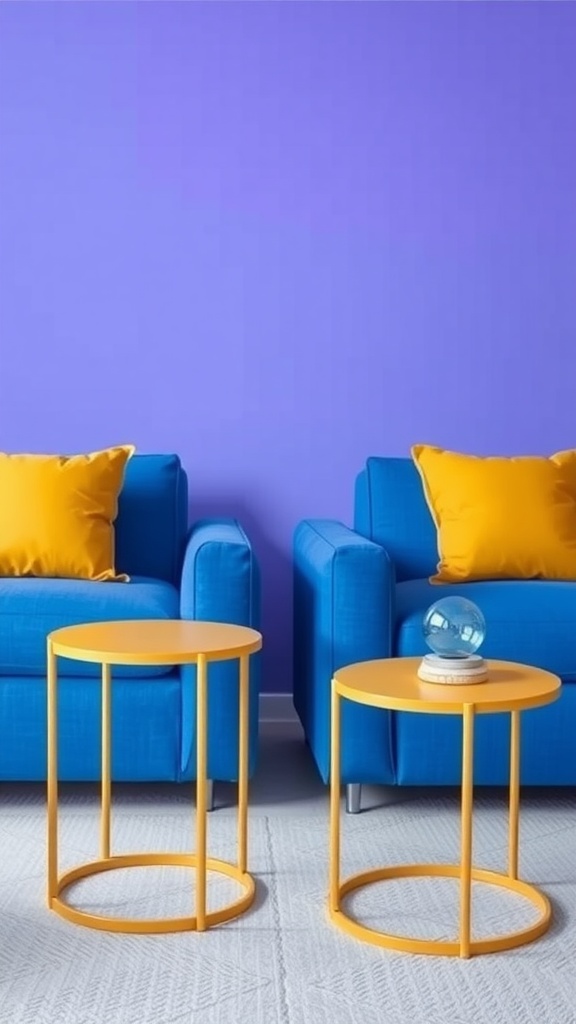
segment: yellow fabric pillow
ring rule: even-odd
[[[103,581],[128,581],[128,576],[116,574],[114,561],[115,547],[114,521],[117,515],[118,496],[122,487],[126,463],[134,451],[133,446],[120,446],[88,454],[75,456],[0,454],[0,576],[36,576],[85,579]]]
[[[439,561],[437,574],[430,578],[432,582],[451,583],[487,579],[531,579],[576,580],[576,450],[560,452],[550,457],[478,457],[460,454],[425,445],[415,445],[411,453],[422,479],[425,495],[437,529]]]

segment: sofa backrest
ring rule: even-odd
[[[398,581],[425,577],[435,573],[438,558],[435,526],[426,502],[420,476],[411,458],[372,457],[367,460],[366,467],[356,478],[354,526],[359,533],[385,547],[393,560]]]
[[[179,584],[188,521],[188,484],[186,474],[177,455],[134,455],[127,464],[124,483],[119,500],[119,513],[115,524],[116,536],[116,569],[131,575],[148,576]]]

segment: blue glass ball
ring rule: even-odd
[[[460,596],[453,596],[443,598],[431,605],[425,615],[423,625],[424,636],[427,644],[435,654],[445,657],[462,657],[472,655],[479,649],[485,638],[486,632],[486,624],[483,614],[476,604],[469,600]]]

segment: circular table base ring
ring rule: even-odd
[[[197,854],[142,853],[116,856],[82,865],[62,875],[58,880],[57,895],[48,900],[50,908],[68,921],[99,930],[130,933],[161,933],[197,930],[197,916],[169,918],[134,919],[91,914],[71,906],[59,897],[67,887],[80,879],[111,870],[143,866],[174,866],[197,867]],[[205,928],[228,921],[242,914],[251,906],[255,895],[255,882],[251,875],[228,862],[213,858],[206,858],[207,870],[228,876],[242,885],[245,891],[239,899],[224,907],[205,913]]]
[[[473,868],[471,874],[472,880],[499,886],[527,899],[540,911],[540,917],[534,924],[518,931],[488,938],[470,940],[470,955],[489,953],[510,949],[529,943],[544,934],[550,925],[552,914],[549,899],[533,885],[494,871]],[[444,956],[461,956],[460,941],[444,941],[388,934],[365,926],[346,914],[342,909],[329,909],[330,918],[339,928],[358,939],[386,948],[405,952]],[[390,879],[409,877],[445,877],[460,878],[460,866],[441,864],[409,864],[371,870],[349,877],[339,887],[340,899],[368,884]]]

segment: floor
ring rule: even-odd
[[[0,1024],[576,1024],[576,794],[568,791],[523,793],[521,824],[521,871],[546,890],[555,908],[552,929],[536,943],[504,953],[463,960],[393,953],[361,942],[338,931],[327,919],[328,791],[319,778],[298,726],[268,723],[262,730],[259,766],[250,791],[250,867],[258,883],[255,906],[241,918],[202,934],[126,935],[95,931],[68,923],[47,910],[45,900],[45,790],[41,785],[0,787]],[[389,862],[458,859],[458,792],[364,787],[363,813],[343,818],[345,873]],[[189,850],[193,839],[194,802],[191,787],[119,785],[113,792],[113,852],[149,849]],[[193,871],[172,867],[110,872],[79,883],[69,894],[75,904],[98,912],[145,917],[189,913],[194,899]],[[384,924],[393,931],[439,938],[453,937],[457,913],[457,890],[452,879],[416,880],[378,884],[350,898],[353,910],[363,921]],[[93,859],[97,845],[97,786],[61,786],[60,832],[61,868]],[[475,856],[483,865],[499,869],[506,857],[506,794],[481,790],[475,797]],[[530,923],[531,908],[505,892],[484,886],[473,897],[474,926],[478,934],[493,934]],[[220,784],[216,789],[216,811],[209,817],[209,848],[218,856],[234,860],[236,787]],[[209,890],[212,909],[234,897],[233,883],[212,875]]]

